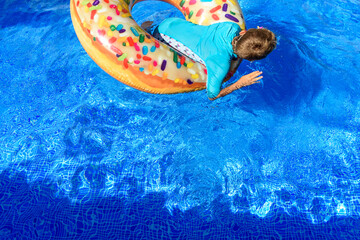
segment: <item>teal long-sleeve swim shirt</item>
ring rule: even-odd
[[[168,18],[161,23],[158,29],[160,33],[168,36],[181,43],[190,49],[204,61],[207,69],[207,94],[209,98],[215,98],[220,92],[222,83],[230,68],[231,60],[237,57],[234,53],[231,43],[234,37],[238,35],[241,30],[240,26],[235,23],[229,22],[223,22],[205,26],[198,25],[179,18]]]

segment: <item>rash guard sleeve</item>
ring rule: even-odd
[[[215,57],[217,56],[212,56],[205,61],[208,72],[207,87],[207,96],[210,98],[215,98],[220,92],[222,83],[225,77],[230,68],[230,62],[226,61],[218,61],[219,58]]]

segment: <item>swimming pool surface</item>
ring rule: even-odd
[[[0,239],[360,239],[360,83],[360,10],[358,0],[290,0],[286,1],[240,0],[248,28],[263,26],[274,31],[279,40],[278,48],[265,59],[257,62],[243,62],[231,82],[251,71],[262,69],[264,77],[262,83],[245,88],[213,102],[208,101],[205,91],[173,95],[153,95],[133,89],[112,78],[95,64],[80,45],[72,26],[69,10],[69,1],[24,1],[4,0],[0,10]],[[139,23],[150,19],[157,23],[170,16],[181,16],[166,4],[144,2],[135,7],[134,16]]]

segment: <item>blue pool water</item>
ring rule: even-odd
[[[290,0],[286,1],[240,0],[248,27],[264,26],[274,31],[279,40],[278,48],[263,61],[242,63],[231,82],[254,70],[263,70],[264,79],[261,84],[242,89],[216,101],[209,102],[204,91],[173,95],[154,95],[137,91],[111,78],[92,61],[80,44],[72,27],[68,1],[24,1],[4,0],[0,11],[0,239],[360,239],[360,93],[359,77],[360,71],[360,4],[353,0]],[[181,16],[166,4],[143,3],[134,8],[134,16],[139,23],[150,19],[157,23],[170,16]]]

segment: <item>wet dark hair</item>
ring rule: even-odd
[[[269,30],[264,28],[256,29],[252,28],[247,31],[243,36],[239,36],[235,37],[233,41],[233,45],[234,53],[239,57],[250,61],[264,59],[276,46],[276,38],[274,33]]]

